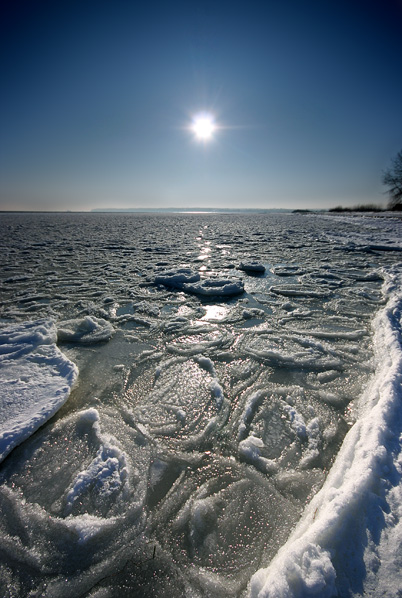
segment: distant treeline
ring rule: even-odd
[[[377,205],[373,204],[360,204],[356,206],[350,207],[345,207],[339,206],[332,208],[327,211],[332,212],[372,212],[395,211],[402,211],[402,203],[398,203],[389,207],[385,208],[385,209]]]
[[[328,210],[330,212],[380,212],[385,210],[383,208],[374,204],[366,204],[364,205],[360,204],[352,207],[347,207],[337,206]]]

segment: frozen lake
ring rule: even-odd
[[[0,407],[0,595],[12,597],[212,597],[396,596],[402,589],[400,566],[402,501],[400,443],[402,428],[398,407],[402,399],[401,300],[402,219],[290,214],[4,214],[0,214]]]

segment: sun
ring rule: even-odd
[[[202,141],[208,141],[212,139],[214,134],[217,129],[217,125],[214,118],[212,114],[206,112],[197,114],[193,117],[192,122],[190,128],[194,134],[196,139]]]

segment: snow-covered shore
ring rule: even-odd
[[[385,273],[384,293],[387,298],[386,307],[380,311],[373,322],[376,364],[376,372],[357,405],[357,421],[348,433],[322,488],[307,507],[301,520],[289,539],[266,569],[260,569],[250,580],[250,596],[254,598],[300,598],[310,596],[328,597],[356,595],[394,597],[402,592],[402,577],[400,573],[402,540],[402,453],[402,322],[402,269],[395,268]]]

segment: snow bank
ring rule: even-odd
[[[66,401],[78,374],[78,369],[56,346],[57,331],[53,322],[49,320],[41,320],[34,322],[27,322],[0,329],[0,376],[1,384],[0,407],[0,462],[4,459],[14,447],[20,444],[49,419]]]
[[[304,515],[289,539],[266,569],[261,569],[250,579],[249,592],[250,598],[292,598],[312,596],[327,597],[349,594],[357,590],[363,593],[364,583],[372,584],[371,589],[383,579],[387,594],[378,587],[379,595],[396,596],[402,589],[402,584],[395,546],[402,547],[402,530],[398,522],[402,505],[395,499],[402,476],[401,460],[402,420],[400,409],[402,397],[402,353],[401,343],[402,329],[401,319],[402,307],[402,269],[395,269],[386,276],[385,293],[388,297],[387,305],[376,317],[373,324],[377,366],[373,379],[360,400],[357,421],[347,435],[341,449],[324,485],[305,510]],[[374,561],[379,572],[376,578],[370,579]],[[384,562],[385,574],[381,576],[381,562]]]

